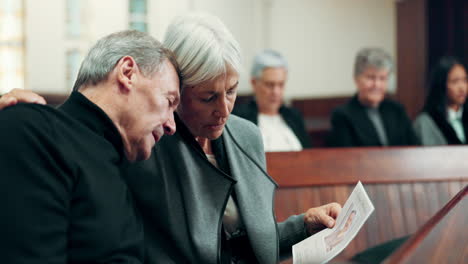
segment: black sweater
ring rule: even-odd
[[[355,95],[350,101],[343,105],[338,107],[333,111],[331,120],[332,128],[328,140],[328,145],[334,147],[350,147],[373,146],[382,146],[375,128],[368,116],[366,112],[366,107],[361,104]],[[379,105],[378,110],[381,116],[384,127],[388,140],[388,146],[420,145],[420,142],[413,131],[411,121],[407,115],[402,105],[390,99],[385,99]]]
[[[0,208],[0,255],[3,263],[141,263],[143,252],[143,230],[134,208],[129,192],[121,174],[121,169],[124,158],[122,140],[115,126],[103,111],[76,91],[58,110],[46,106],[27,104],[23,104],[8,108],[0,112]]]

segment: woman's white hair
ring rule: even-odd
[[[239,45],[227,28],[217,17],[206,14],[190,14],[173,19],[167,30],[163,43],[165,47],[173,51],[180,68],[183,87],[196,85],[208,80],[212,80],[230,71],[240,74],[242,66],[241,61],[241,53]]]

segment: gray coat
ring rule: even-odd
[[[305,238],[306,234],[302,215],[289,217],[285,222],[277,224],[274,213],[274,193],[277,186],[273,179],[269,177],[266,171],[266,164],[260,132],[253,123],[231,115],[222,135],[231,172],[231,177],[215,167],[200,153],[183,139],[179,133],[164,137],[154,149],[151,159],[130,168],[128,182],[134,194],[137,205],[144,221],[147,263],[220,263],[220,254],[222,217],[228,198],[232,190],[236,190],[237,204],[241,215],[252,247],[259,262],[267,264],[278,263],[281,252],[283,257],[290,255],[292,245]]]
[[[419,114],[413,123],[413,127],[416,134],[420,140],[423,145],[447,145],[448,143],[443,134],[437,125],[433,120],[431,116],[425,112]]]

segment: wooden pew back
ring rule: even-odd
[[[300,152],[266,153],[268,172],[280,186],[276,193],[275,206],[278,222],[286,219],[289,215],[303,213],[309,208],[335,201],[343,204],[359,179],[363,183],[375,207],[375,211],[368,220],[357,236],[340,256],[340,259],[346,259],[365,249],[395,238],[413,233],[455,195],[464,186],[468,183],[468,147],[392,147],[388,148],[369,148],[313,149]]]

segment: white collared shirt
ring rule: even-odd
[[[302,146],[299,140],[291,129],[280,115],[270,115],[258,114],[258,125],[261,131],[264,145],[265,152],[282,151],[302,151]]]
[[[447,110],[447,120],[448,122],[452,127],[455,131],[458,138],[462,143],[466,143],[466,139],[465,137],[463,123],[462,124],[463,107],[460,107],[458,111],[454,111],[453,109],[449,108]]]

